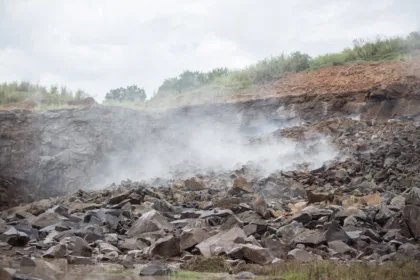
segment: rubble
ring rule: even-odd
[[[139,275],[168,275],[171,271],[164,262],[185,262],[199,255],[206,257],[220,256],[232,263],[242,262],[264,265],[289,259],[306,262],[326,259],[370,261],[378,263],[409,258],[420,259],[419,239],[420,235],[420,191],[419,187],[420,128],[411,123],[376,123],[343,119],[336,119],[305,126],[283,129],[280,135],[304,141],[312,133],[322,133],[331,137],[331,141],[343,151],[342,156],[315,170],[302,168],[291,171],[280,171],[267,175],[260,175],[250,163],[234,176],[231,172],[211,173],[189,178],[179,185],[179,181],[162,179],[159,187],[124,180],[119,186],[93,191],[82,191],[5,210],[1,213],[0,228],[1,250],[14,252],[14,258],[23,266],[33,266],[39,258],[61,259],[72,265],[90,265],[100,262],[118,263],[131,268],[135,262],[147,263]],[[280,137],[279,131],[268,135],[272,138]],[[267,195],[267,190],[275,195]],[[245,273],[239,277],[249,277]]]

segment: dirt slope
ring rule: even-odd
[[[241,101],[264,98],[282,97],[284,96],[310,94],[312,95],[345,93],[367,91],[371,88],[380,85],[387,85],[397,83],[412,84],[420,81],[420,60],[409,61],[411,62],[392,61],[388,62],[366,63],[329,67],[310,72],[290,74],[270,85],[262,86],[257,90],[238,92],[229,99],[237,101]]]

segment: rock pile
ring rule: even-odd
[[[342,157],[315,170],[280,171],[265,177],[258,175],[251,165],[229,173],[209,173],[182,181],[161,180],[158,187],[142,183],[127,181],[100,191],[78,191],[71,195],[43,200],[2,211],[0,222],[0,248],[2,256],[9,256],[18,265],[32,265],[33,259],[65,259],[68,264],[93,264],[99,262],[119,263],[129,268],[138,263],[150,263],[140,274],[168,274],[170,270],[162,262],[167,261],[183,263],[198,255],[206,257],[224,256],[232,266],[244,263],[269,264],[289,259],[307,262],[316,260],[361,261],[380,263],[400,259],[420,259],[420,250],[416,242],[420,237],[420,186],[419,182],[420,128],[411,123],[375,123],[340,119],[281,131],[268,136],[272,139],[280,136],[301,139],[308,136],[308,132],[320,132],[330,137],[343,152]],[[265,137],[257,141],[267,141]]]

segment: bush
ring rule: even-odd
[[[0,84],[0,104],[4,105],[26,101],[34,101],[42,105],[50,106],[51,105],[65,105],[67,101],[79,98],[84,98],[89,95],[79,89],[74,97],[73,95],[74,94],[65,87],[61,87],[59,91],[58,86],[53,86],[48,89],[46,87],[32,84],[28,82],[12,82],[10,83],[6,83]]]
[[[106,101],[117,101],[121,102],[126,101],[141,101],[143,102],[146,98],[146,94],[144,89],[140,88],[136,85],[131,85],[133,86],[128,86],[125,88],[120,87],[120,88],[110,90],[106,95],[105,98]]]

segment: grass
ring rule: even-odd
[[[78,90],[74,93],[65,87],[58,88],[57,86],[51,86],[49,89],[43,86],[36,84],[32,84],[28,82],[12,82],[10,83],[4,83],[0,84],[0,107],[4,107],[13,108],[13,106],[20,108],[26,105],[20,103],[25,102],[27,106],[29,104],[36,104],[37,109],[43,110],[43,108],[54,107],[68,107],[67,101],[78,99],[82,99],[88,96],[84,91]]]
[[[224,273],[229,272],[229,267],[223,257],[216,257],[218,256],[207,258],[200,256],[196,256],[183,265],[182,268],[183,269],[187,271],[201,272],[214,273]]]
[[[125,269],[109,269],[111,270],[106,270],[106,274],[113,275],[129,275],[130,273],[130,271]]]
[[[418,269],[420,262],[412,260],[389,262],[382,265],[376,265],[365,263],[340,263],[328,261],[305,263],[294,261],[284,261],[278,264],[266,265],[246,264],[230,268],[226,263],[224,257],[214,257],[208,258],[200,257],[196,257],[183,265],[182,270],[203,273],[228,273],[236,274],[242,271],[246,271],[251,272],[258,276],[258,279],[265,279],[304,280],[377,280],[388,279],[393,280],[420,279],[420,272]],[[195,279],[196,274],[188,272],[182,272],[191,279]]]
[[[203,279],[203,275],[201,273],[190,271],[181,271],[183,270],[175,272],[169,276],[172,278],[179,279]]]
[[[413,261],[399,261],[387,263],[380,265],[375,265],[364,263],[340,264],[328,261],[308,263],[307,264],[291,261],[269,266],[247,265],[233,269],[235,273],[242,271],[249,271],[255,273],[261,279],[274,279],[282,278],[285,280],[336,280],[378,280],[387,279],[392,280],[415,279],[420,279],[420,273],[418,269],[419,262]]]

